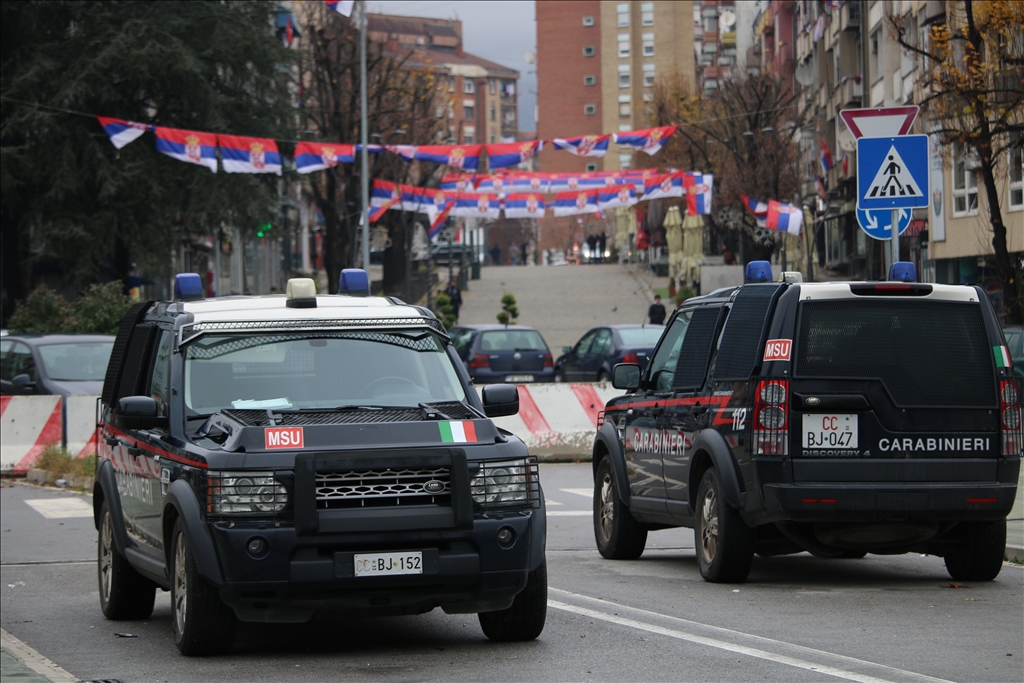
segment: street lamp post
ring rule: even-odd
[[[362,210],[361,231],[362,247],[361,252],[362,268],[369,269],[369,190],[368,133],[367,78],[367,35],[366,0],[362,1],[360,9],[360,105],[361,123],[360,130],[361,152],[361,206]]]
[[[411,245],[412,247],[411,231],[408,224],[408,219],[405,211],[400,211],[404,248],[404,265],[403,300],[407,302],[411,299]],[[399,175],[395,169],[394,160],[394,155],[388,154],[387,158],[393,181],[397,184],[400,182]],[[372,137],[376,138],[385,145],[389,144],[380,133],[373,133]],[[404,128],[393,131],[393,135],[406,135]]]

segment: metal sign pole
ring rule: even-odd
[[[901,211],[894,208],[891,212],[891,242],[890,246],[891,252],[891,264],[896,264],[899,260],[900,255],[899,248],[899,215]]]
[[[361,198],[362,216],[361,235],[362,245],[361,253],[362,269],[369,269],[370,256],[369,239],[369,179],[368,160],[367,81],[366,35],[367,31],[366,0],[361,3],[360,12],[360,101],[361,123]]]

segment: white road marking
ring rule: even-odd
[[[578,495],[588,498],[593,498],[593,488],[562,488],[561,491]]]
[[[555,516],[590,516],[593,514],[592,511],[572,511],[562,510],[560,511],[547,511],[546,515],[550,517]]]
[[[548,606],[588,617],[719,649],[862,683],[891,683],[891,679],[884,679],[815,662],[779,654],[762,649],[749,647],[631,619],[614,614],[589,609],[549,599]],[[549,591],[604,605],[606,609],[613,606],[618,613],[626,610],[723,634],[734,638],[739,637],[798,651],[812,657],[832,658],[857,668],[869,667],[928,683],[952,683],[947,680],[868,661],[755,635],[618,604],[550,587]]]
[[[4,649],[10,652],[15,658],[44,679],[53,683],[78,683],[79,679],[8,632],[4,629],[0,629],[0,640]]]
[[[545,499],[545,504],[549,506],[553,505],[558,506],[564,505],[561,503],[556,501]]]
[[[46,518],[54,519],[61,518],[87,518],[93,516],[93,507],[79,498],[47,498],[41,499],[24,500],[26,503]]]

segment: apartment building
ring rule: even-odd
[[[694,48],[696,68],[695,83],[697,91],[712,97],[723,81],[744,73],[748,59],[748,52],[753,44],[754,27],[760,4],[752,0],[693,0],[694,31]],[[756,65],[760,67],[759,57]]]

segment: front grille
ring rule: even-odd
[[[316,477],[316,507],[321,510],[355,508],[424,505],[451,506],[450,472],[447,467],[421,468],[366,470],[338,472],[317,472]]]
[[[273,419],[276,426],[334,425],[425,421],[428,419],[420,408],[410,409],[358,409],[337,411],[333,410],[293,412],[273,412]],[[242,410],[233,409],[221,411],[223,414],[247,426],[271,426],[267,410]],[[479,417],[463,404],[458,402],[429,404],[429,407],[454,420],[475,419]]]

